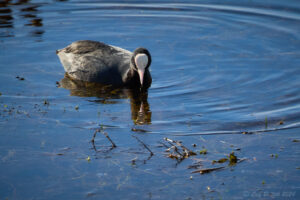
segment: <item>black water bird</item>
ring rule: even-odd
[[[62,49],[56,51],[57,54],[67,74],[71,79],[89,82],[93,82],[120,87],[139,88],[150,88],[152,81],[151,75],[149,71],[149,67],[151,63],[151,56],[148,50],[144,48],[137,48],[133,52],[114,46],[105,44],[101,42],[86,40],[80,40],[82,41],[77,41]]]

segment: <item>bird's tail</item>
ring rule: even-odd
[[[57,50],[56,49],[56,53],[57,55],[60,51],[61,53],[61,49]]]

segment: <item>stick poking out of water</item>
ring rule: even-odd
[[[95,138],[98,132],[100,132],[109,140],[112,145],[112,148],[118,147],[116,145],[111,139],[107,133],[98,128],[98,129],[95,130],[93,137],[91,141],[94,147],[95,147],[94,143],[95,143]],[[95,148],[93,149],[97,150]]]
[[[106,132],[102,132],[103,136],[104,134],[105,136],[111,143],[113,148],[118,147],[116,145],[111,139]]]
[[[140,142],[145,148],[146,149],[150,152],[150,156],[153,156],[154,154],[147,145],[136,136],[132,135],[132,137],[136,138],[136,140]]]

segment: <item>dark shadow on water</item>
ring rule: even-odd
[[[93,100],[89,100],[96,103],[107,104],[117,104],[119,99],[130,99],[131,109],[131,114],[132,120],[136,125],[141,124],[139,125],[146,124],[151,124],[151,115],[152,115],[148,101],[148,91],[135,90],[126,88],[115,88],[111,86],[103,85],[96,83],[92,83],[74,80],[72,80],[66,76],[59,82],[59,86],[69,90],[71,96],[88,97],[96,97],[99,99]]]

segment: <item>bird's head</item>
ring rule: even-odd
[[[138,72],[139,77],[141,85],[142,86],[143,86],[144,80],[144,76],[145,72],[149,67],[151,63],[151,56],[148,50],[144,48],[140,47],[141,48],[137,48],[133,53],[133,57],[132,55],[131,61],[133,65],[134,70]]]

